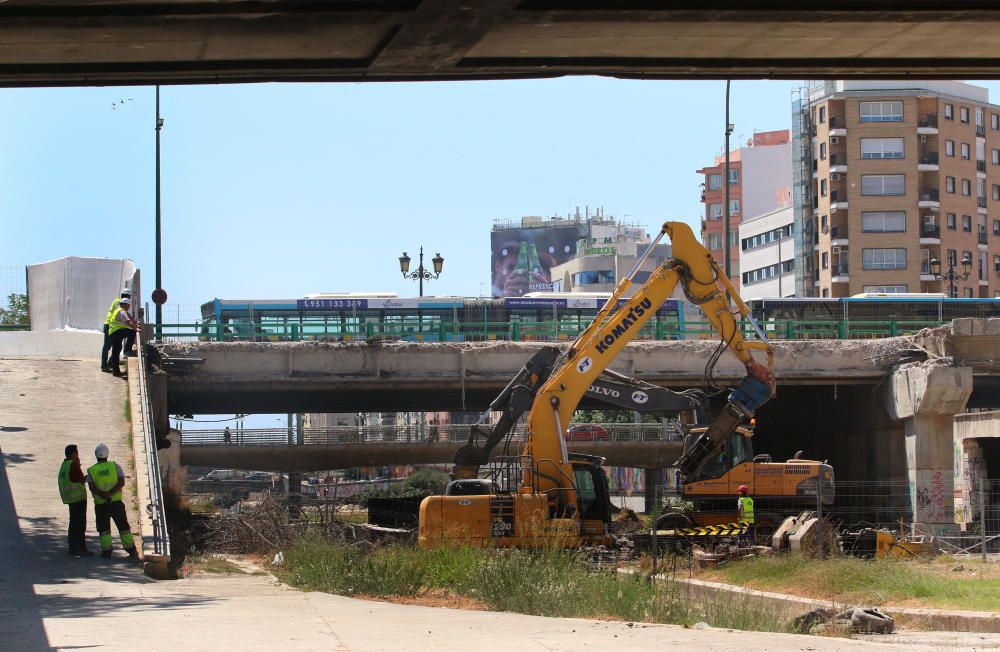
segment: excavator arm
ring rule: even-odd
[[[560,505],[572,505],[576,501],[572,467],[562,433],[587,390],[680,284],[687,299],[699,306],[713,326],[722,343],[713,360],[727,347],[745,366],[747,374],[737,389],[733,390],[722,413],[686,452],[680,463],[685,473],[691,473],[705,463],[739,425],[750,418],[774,393],[773,356],[771,345],[752,319],[749,310],[708,250],[697,241],[689,226],[678,222],[667,222],[627,276],[622,280],[595,319],[555,364],[549,377],[539,389],[528,416],[527,437],[523,453],[532,463],[524,471],[524,485],[546,493]],[[645,259],[665,234],[673,244],[673,258],[660,265],[628,300],[618,305],[632,287],[632,278]],[[736,309],[753,325],[759,340],[744,340],[726,293],[732,296]],[[756,349],[767,356],[767,366],[757,362],[751,354]]]

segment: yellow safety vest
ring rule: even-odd
[[[120,298],[116,298],[111,305],[106,316],[104,324],[110,327],[111,323],[114,321],[120,306]]]
[[[94,465],[88,469],[88,475],[98,489],[106,492],[118,484],[117,466],[114,462],[106,461]],[[122,501],[122,494],[120,488],[116,493],[112,495],[111,502]],[[102,497],[95,494],[93,495],[95,504],[103,504],[108,501]]]
[[[754,503],[753,499],[747,496],[742,496],[739,498],[742,509],[742,522],[754,524],[755,520],[754,511]]]
[[[108,334],[110,335],[120,330],[124,329],[129,328],[129,325],[117,320],[118,311],[115,311],[114,319],[109,323]],[[119,305],[119,310],[121,309]]]
[[[70,472],[73,462],[70,458],[62,463],[58,473],[58,484],[61,497],[64,504],[71,504],[86,500],[86,493],[84,484],[79,482],[74,482],[70,480]]]

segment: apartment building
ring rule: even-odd
[[[739,225],[742,221],[774,210],[791,203],[792,176],[790,134],[789,130],[755,132],[745,145],[730,152],[729,189],[730,229],[729,238],[730,274],[735,285],[739,285],[741,276]],[[701,199],[705,206],[705,213],[701,222],[701,240],[722,265],[724,259],[725,223],[725,155],[718,155],[712,164],[696,171],[703,176]]]
[[[794,211],[792,206],[786,206],[742,221],[738,229],[740,241],[741,296],[744,300],[780,297],[794,297],[796,293],[796,276],[795,271],[796,253],[794,243]]]
[[[798,103],[793,137],[800,187],[795,194],[802,292],[804,296],[844,297],[863,292],[943,292],[959,297],[1000,297],[1000,107],[989,103],[987,89],[955,81],[828,81],[811,86]],[[953,268],[960,278],[940,281],[934,261],[939,261],[941,273]]]

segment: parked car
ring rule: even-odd
[[[566,434],[566,441],[607,441],[610,439],[608,430],[601,426],[596,424],[577,424],[570,427]]]
[[[272,474],[269,472],[265,472],[255,471],[247,474],[246,479],[247,481],[260,482],[272,482]]]
[[[218,481],[231,480],[235,478],[235,471],[226,469],[217,469],[212,471],[198,479],[201,481]]]

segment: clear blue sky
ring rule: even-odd
[[[172,302],[199,303],[212,298],[295,298],[311,292],[388,290],[415,297],[416,283],[400,279],[397,258],[404,249],[414,256],[420,244],[446,258],[444,276],[426,287],[429,294],[476,295],[489,289],[489,232],[494,218],[562,214],[579,205],[604,206],[606,213],[654,227],[668,218],[694,222],[702,215],[696,170],[722,151],[725,82],[626,81],[601,78],[564,78],[555,80],[390,84],[281,84],[169,87],[161,89],[164,283]],[[154,90],[150,88],[0,89],[0,265],[24,265],[69,255],[133,258],[143,271],[145,291],[152,290],[154,251]],[[792,82],[734,81],[731,112],[737,135],[789,127]]]

